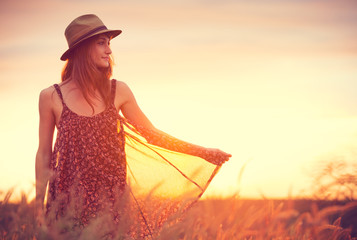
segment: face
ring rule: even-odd
[[[93,42],[93,44],[91,50],[91,57],[93,61],[98,68],[105,68],[109,67],[109,64],[110,56],[112,52],[110,48],[110,40],[108,36],[104,34],[98,35]]]

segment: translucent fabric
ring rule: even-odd
[[[59,234],[65,233],[71,234],[75,232],[80,235],[95,225],[101,226],[98,231],[93,231],[102,236],[108,234],[112,236],[124,236],[128,235],[133,239],[140,239],[158,234],[164,224],[169,224],[180,218],[185,210],[200,198],[219,169],[222,162],[212,151],[208,151],[204,148],[179,140],[156,129],[148,129],[142,126],[134,125],[120,115],[114,105],[116,81],[112,80],[111,97],[112,103],[105,111],[90,117],[78,115],[67,106],[63,98],[59,85],[54,85],[55,89],[63,104],[63,109],[59,123],[56,141],[50,164],[52,174],[50,179],[47,197],[46,212],[49,225],[56,226]]]
[[[138,126],[135,127],[122,117],[121,121],[125,135],[125,147],[127,166],[127,180],[132,195],[138,206],[140,213],[148,225],[152,227],[149,231],[154,232],[173,214],[177,216],[183,212],[201,197],[220,168],[220,166],[211,163],[200,157],[180,152],[174,151],[148,143],[141,133],[146,131]],[[159,144],[172,149],[187,149],[187,146],[180,146],[180,144],[185,144],[178,140],[167,136],[160,136]],[[201,154],[197,151],[205,151],[196,149],[194,154],[204,156],[206,153]],[[145,133],[146,138],[150,138],[153,133]]]

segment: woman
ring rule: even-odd
[[[84,227],[104,209],[111,211],[117,221],[119,216],[111,209],[117,197],[124,191],[127,179],[127,159],[125,145],[128,137],[145,146],[166,161],[171,168],[175,169],[185,178],[193,182],[189,177],[163,156],[150,146],[154,146],[199,157],[218,166],[222,165],[231,155],[217,149],[208,149],[179,140],[155,128],[140,109],[130,89],[125,83],[110,79],[112,72],[112,62],[110,44],[110,40],[120,34],[122,30],[108,30],[101,20],[95,15],[90,14],[81,16],[72,21],[66,29],[65,34],[69,47],[67,51],[62,55],[61,60],[67,61],[62,73],[62,82],[41,91],[39,102],[40,123],[39,130],[39,145],[36,157],[36,194],[37,210],[41,215],[44,209],[43,204],[46,193],[46,187],[49,182],[47,197],[46,214],[52,216],[52,220],[57,220],[68,212],[69,205],[73,206],[74,211],[72,216],[78,227]],[[57,127],[57,137],[53,151],[52,149],[53,135]],[[147,142],[143,143],[141,137],[145,138]],[[119,115],[120,111],[124,117]]]

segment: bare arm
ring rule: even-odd
[[[50,175],[49,166],[52,150],[53,135],[55,126],[55,117],[53,112],[52,97],[53,89],[49,88],[44,90],[40,93],[39,104],[39,113],[40,117],[39,130],[39,145],[36,156],[35,168],[36,178],[36,205],[37,211],[42,211],[43,205],[47,183]]]
[[[213,164],[220,165],[227,161],[231,155],[224,152],[218,149],[207,148],[186,142],[173,137],[166,133],[154,127],[154,126],[145,115],[141,110],[137,103],[133,94],[127,85],[123,83],[120,83],[117,90],[121,94],[123,94],[125,100],[121,106],[121,110],[125,118],[127,118],[147,140],[149,143],[171,150],[188,154],[200,157],[205,159]]]

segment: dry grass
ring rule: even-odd
[[[135,202],[130,193],[124,194],[117,203],[116,209],[120,214],[120,223],[115,225],[111,217],[106,215],[97,218],[84,229],[73,228],[73,223],[70,216],[66,216],[49,228],[45,223],[41,227],[34,218],[34,202],[29,202],[27,196],[23,193],[21,200],[15,203],[8,202],[13,192],[9,190],[0,201],[0,239],[83,239],[87,240],[96,239],[138,239],[173,240],[177,239],[188,240],[232,239],[250,240],[357,240],[357,183],[356,179],[357,165],[351,166],[335,159],[320,167],[315,173],[313,179],[315,198],[306,200],[299,199],[277,200],[262,199],[258,200],[246,200],[235,197],[224,199],[211,199],[201,200],[188,209],[184,208],[185,204],[180,204],[169,201],[165,204],[150,197]],[[136,207],[138,203],[142,207],[140,210]]]
[[[277,201],[271,200],[242,200],[231,198],[233,199],[209,200],[203,201],[190,211],[188,213],[184,220],[171,227],[165,228],[161,231],[160,239],[194,239],[301,239],[351,239],[352,228],[343,228],[341,223],[342,217],[346,223],[346,209],[350,212],[357,211],[357,203],[349,203],[345,205],[333,205],[320,209],[314,201],[302,201],[310,205],[311,211],[301,212],[294,205],[294,200]]]
[[[312,174],[312,188],[315,198],[321,199],[325,199],[346,200],[353,201],[357,200],[357,163],[354,161],[348,162],[342,157],[333,157],[324,161],[319,162],[315,168],[315,170]]]
[[[356,228],[353,224],[357,224],[357,202],[351,201],[343,203],[321,202],[310,200],[274,200],[244,200],[235,198],[223,199],[209,199],[199,201],[183,215],[179,213],[180,219],[174,214],[161,225],[157,221],[167,209],[155,208],[149,213],[145,213],[148,223],[152,229],[152,238],[148,233],[143,222],[135,218],[141,214],[132,209],[122,212],[121,224],[115,226],[105,216],[99,218],[86,228],[80,231],[71,231],[71,222],[65,220],[59,223],[60,227],[48,229],[47,227],[37,225],[34,216],[34,202],[28,202],[26,196],[22,195],[22,200],[14,204],[8,201],[11,195],[11,190],[4,197],[0,204],[0,239],[112,239],[115,235],[114,239],[168,239],[245,239],[249,240],[268,239],[309,239],[313,240],[340,239],[356,239]]]

